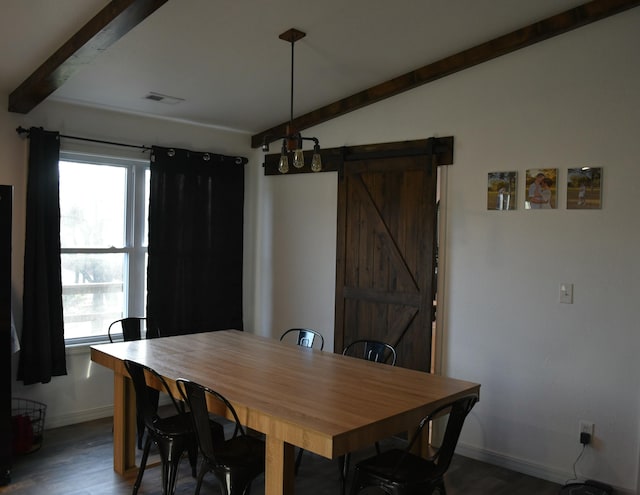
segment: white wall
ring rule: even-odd
[[[452,376],[482,383],[481,399],[468,421],[461,442],[461,452],[560,482],[573,477],[572,465],[579,453],[578,422],[584,420],[595,422],[595,440],[578,465],[578,476],[606,481],[627,493],[636,493],[638,485],[640,413],[640,334],[635,304],[640,300],[640,235],[637,200],[640,195],[640,59],[640,9],[635,9],[449,77],[308,130],[326,147],[362,144],[451,135],[455,137],[454,164],[448,168],[447,196],[446,304],[443,309],[446,323],[445,372]],[[330,325],[333,312],[335,217],[335,173],[318,176],[261,178],[264,193],[256,277],[262,280],[257,293],[256,320],[272,327],[272,334],[306,316],[310,326]],[[566,210],[564,187],[567,168],[586,165],[603,167],[603,209],[592,211]],[[551,211],[524,211],[524,171],[539,167],[560,168],[559,208]],[[487,172],[511,170],[519,171],[518,210],[509,212],[486,211]],[[574,283],[574,305],[557,304],[559,282]],[[318,259],[307,254],[315,249]]]
[[[460,443],[462,452],[560,482],[572,476],[571,467],[579,453],[578,420],[595,422],[595,440],[578,466],[578,475],[609,482],[625,493],[637,493],[640,452],[639,327],[634,308],[640,297],[640,262],[636,253],[640,238],[636,201],[639,191],[640,66],[638,58],[640,9],[635,9],[449,77],[311,129],[325,147],[383,142],[451,135],[455,137],[454,163],[447,171],[446,305],[442,309],[446,322],[445,373],[481,383],[481,401],[470,416]],[[287,327],[306,325],[331,334],[334,316],[336,173],[275,178],[262,176],[261,152],[248,150],[247,137],[188,126],[48,105],[27,118],[0,113],[0,144],[6,152],[0,164],[0,183],[16,183],[16,215],[23,215],[26,151],[12,130],[17,125],[39,125],[85,136],[247,154],[252,159],[247,170],[245,218],[245,328],[256,333],[276,336]],[[527,168],[558,167],[563,181],[567,168],[586,164],[604,167],[603,209],[595,211],[568,211],[561,186],[558,209],[550,211],[523,211],[524,173]],[[70,359],[71,376],[54,378],[51,384],[15,388],[49,404],[53,421],[85,411],[87,417],[109,408],[111,396],[110,374],[90,366],[86,354]],[[519,210],[510,212],[486,211],[487,172],[516,169],[519,173]],[[14,266],[20,275],[24,233],[23,218],[14,227]],[[574,305],[560,305],[556,302],[559,282],[575,283]],[[21,274],[14,282],[16,293],[21,295]]]
[[[277,338],[288,328],[306,327],[320,331],[325,337],[325,350],[331,351],[333,347],[337,195],[337,173],[308,174],[264,177],[262,169],[252,169],[261,188],[257,209],[259,229],[256,233],[256,274],[254,316],[253,321],[244,319],[256,333]],[[256,161],[262,159],[261,151]]]

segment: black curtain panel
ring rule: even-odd
[[[242,299],[243,204],[244,200],[244,164],[247,159],[185,150],[154,147],[151,156],[151,180],[149,205],[148,276],[147,314],[157,322],[162,336],[187,334],[208,331],[243,328]]]
[[[67,375],[66,366],[62,301],[60,242],[59,169],[59,133],[31,127],[29,134],[29,153],[26,216],[26,229],[24,265],[23,325],[17,378],[27,384],[50,382],[52,376]]]

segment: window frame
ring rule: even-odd
[[[147,196],[146,192],[147,176],[150,172],[150,164],[148,159],[65,150],[60,150],[59,162],[72,162],[82,164],[122,167],[126,169],[125,200],[124,245],[101,248],[61,248],[61,254],[102,254],[121,253],[125,255],[123,279],[124,297],[123,317],[145,315],[146,299],[146,274],[147,244],[145,215],[149,212],[145,203]],[[70,338],[65,337],[65,347],[108,342],[108,327],[104,327],[104,334]]]

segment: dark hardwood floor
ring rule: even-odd
[[[14,461],[10,485],[0,487],[0,494],[41,495],[96,495],[129,494],[132,490],[134,479],[124,479],[114,473],[112,467],[112,421],[108,418],[45,431],[42,448],[34,453],[19,456]],[[445,478],[447,495],[557,495],[560,489],[558,485],[460,456],[456,456]],[[296,493],[307,495],[336,495],[340,493],[337,461],[333,461],[305,452],[299,474],[296,479]],[[160,495],[160,469],[156,466],[146,469],[139,495]],[[188,460],[183,459],[177,484],[176,495],[193,494],[195,490],[195,480],[191,477]],[[220,493],[211,475],[207,475],[201,491],[203,495]],[[263,478],[259,478],[252,486],[252,495],[264,494]],[[354,455],[353,463],[373,452],[362,452]]]

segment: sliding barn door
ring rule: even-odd
[[[385,341],[395,346],[398,353],[397,365],[429,372],[431,364],[431,337],[435,289],[436,203],[436,164],[430,155],[398,156],[398,151],[381,156],[362,154],[360,158],[345,160],[343,171],[339,178],[336,307],[335,352],[340,352],[344,346],[355,339],[368,338]]]

